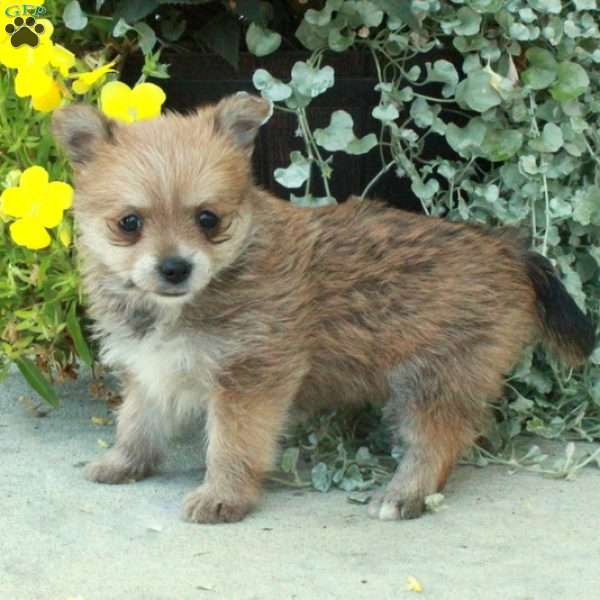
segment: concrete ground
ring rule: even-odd
[[[0,600],[80,600],[311,599],[396,599],[420,596],[407,588],[407,578],[413,576],[423,585],[422,598],[477,600],[600,599],[600,470],[586,467],[574,481],[555,481],[530,473],[511,474],[503,467],[474,468],[458,467],[446,490],[445,510],[408,522],[380,522],[367,519],[366,507],[349,503],[344,493],[297,492],[279,488],[269,491],[259,511],[239,524],[212,526],[190,525],[178,520],[182,495],[197,484],[201,475],[198,445],[178,443],[161,475],[143,482],[115,487],[90,483],[81,478],[81,465],[105,450],[100,446],[113,441],[113,427],[93,424],[91,416],[106,416],[105,403],[90,399],[85,380],[62,389],[63,406],[43,419],[31,415],[17,397],[31,394],[19,376],[13,374],[0,388]]]

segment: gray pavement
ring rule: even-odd
[[[114,439],[114,427],[93,424],[91,416],[107,416],[105,403],[90,398],[85,380],[62,387],[62,407],[43,418],[34,418],[17,397],[31,394],[19,375],[13,375],[0,386],[0,600],[174,600],[395,599],[417,597],[456,600],[600,599],[600,469],[586,467],[574,481],[555,481],[530,473],[510,473],[505,467],[458,467],[448,484],[444,509],[415,521],[390,523],[368,520],[365,507],[347,502],[346,494],[270,489],[258,511],[240,524],[205,526],[184,523],[179,518],[182,495],[200,482],[200,444],[178,442],[159,477],[123,486],[103,486],[83,480],[81,465],[104,451],[101,445]],[[421,594],[407,590],[407,578],[413,576],[424,586]]]

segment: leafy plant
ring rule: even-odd
[[[307,207],[336,202],[329,185],[338,153],[358,154],[379,152],[381,169],[358,195],[367,197],[379,179],[389,172],[408,178],[425,214],[485,224],[518,226],[529,230],[533,248],[552,259],[572,296],[598,320],[600,305],[600,33],[596,0],[567,3],[526,0],[466,0],[462,1],[416,0],[409,2],[327,0],[320,10],[307,9],[295,35],[311,53],[309,59],[295,63],[288,80],[278,79],[262,68],[253,73],[255,89],[275,103],[277,109],[295,114],[304,148],[291,153],[289,166],[275,170],[275,179],[290,190],[290,201]],[[529,351],[507,382],[505,399],[498,409],[498,424],[490,439],[496,451],[522,431],[553,438],[600,440],[600,346],[584,369],[568,372],[541,351]],[[341,108],[332,113],[330,124],[325,129],[312,129],[307,110],[314,98],[335,87],[335,72],[327,63],[329,55],[355,49],[370,53],[378,80],[379,103],[371,112],[381,126],[359,138],[354,131],[352,117]],[[436,136],[444,137],[455,154],[454,158],[424,157],[424,148]],[[450,49],[459,59],[429,57],[441,49]],[[325,196],[313,193],[314,178],[321,179]]]

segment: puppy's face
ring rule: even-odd
[[[55,113],[53,125],[56,136],[67,150],[75,169],[77,193],[74,208],[82,247],[110,276],[110,285],[115,291],[143,296],[160,303],[186,302],[203,289],[215,275],[234,261],[243,249],[251,226],[251,212],[247,195],[252,186],[250,160],[254,139],[261,124],[268,118],[271,107],[265,100],[251,96],[233,96],[188,116],[171,114],[154,120],[122,125],[107,119],[89,106],[72,106]]]

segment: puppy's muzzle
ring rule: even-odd
[[[176,285],[185,282],[189,277],[192,271],[192,265],[189,261],[177,256],[171,256],[164,259],[158,266],[158,270],[163,280],[170,284]]]

